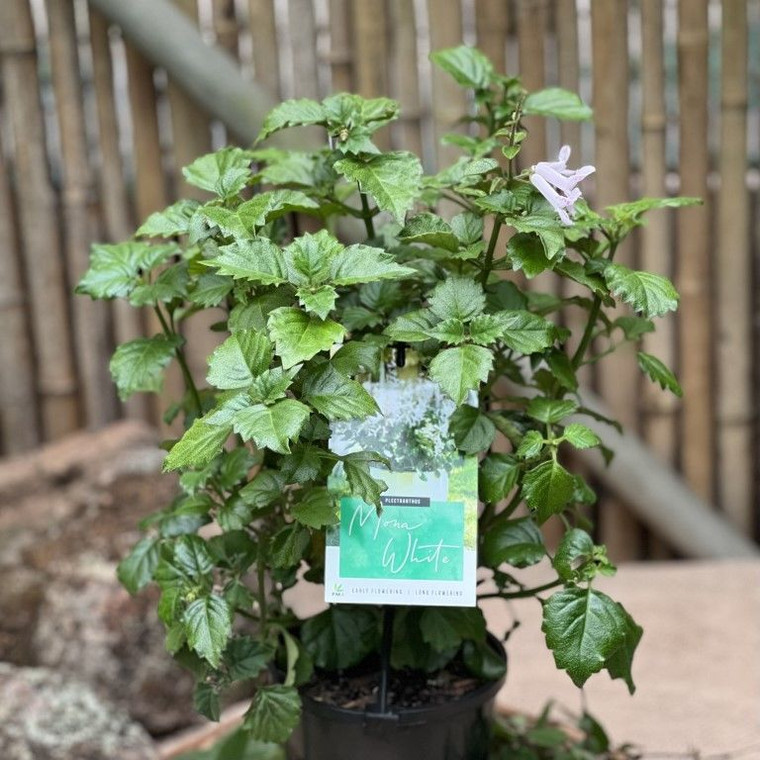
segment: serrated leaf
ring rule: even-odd
[[[233,281],[228,277],[210,273],[199,275],[189,295],[189,299],[192,303],[197,304],[206,308],[217,306],[222,303],[233,289]]]
[[[338,518],[338,510],[335,496],[326,487],[316,486],[309,489],[300,501],[293,506],[291,513],[298,522],[311,528],[318,529],[335,523]]]
[[[239,495],[245,502],[256,509],[264,509],[282,496],[285,480],[282,474],[277,471],[264,469],[259,471],[251,482],[242,488]]]
[[[526,412],[532,418],[547,424],[554,424],[559,422],[566,417],[576,412],[578,407],[577,403],[571,400],[563,400],[535,397],[529,403]]]
[[[645,334],[655,331],[655,325],[651,320],[635,316],[621,316],[613,321],[612,328],[620,328],[625,336],[626,340],[635,341],[642,337]]]
[[[440,385],[444,392],[458,404],[462,404],[466,399],[470,391],[478,389],[481,382],[486,382],[493,365],[493,354],[486,348],[479,346],[467,344],[462,346],[446,349],[435,357],[429,365],[429,376]]]
[[[372,609],[356,606],[336,605],[303,622],[301,633],[303,645],[318,667],[332,670],[348,668],[359,663],[378,646],[380,635],[377,613]]]
[[[165,238],[187,234],[190,227],[190,219],[199,205],[198,201],[185,199],[173,204],[161,211],[155,212],[148,217],[135,233],[135,237],[160,237]]]
[[[652,381],[660,385],[663,390],[668,390],[678,397],[682,397],[683,391],[674,374],[662,361],[650,354],[642,352],[637,352],[637,361],[640,368]]]
[[[207,661],[214,667],[218,666],[232,628],[232,611],[225,599],[215,594],[211,594],[195,600],[187,608],[183,616],[183,623],[189,646],[201,657]]]
[[[126,401],[134,392],[148,392],[159,393],[163,387],[163,372],[174,356],[179,345],[181,345],[182,339],[178,337],[167,338],[163,336],[155,336],[151,338],[141,338],[122,344],[116,349],[109,366],[111,375],[117,387],[121,399]]]
[[[364,373],[376,375],[379,371],[382,354],[382,345],[377,342],[353,340],[346,343],[333,355],[331,362],[336,369],[343,374],[349,376]]]
[[[307,312],[312,313],[321,319],[326,319],[329,314],[334,308],[337,297],[337,293],[333,287],[329,285],[323,285],[313,288],[306,286],[299,288],[296,293],[300,303]]]
[[[253,738],[262,742],[285,743],[300,719],[301,701],[296,689],[291,686],[273,685],[259,688],[256,693],[250,706],[244,717],[244,729],[248,731]]]
[[[428,336],[442,342],[455,345],[463,343],[466,339],[465,326],[464,322],[458,319],[447,319],[437,324],[428,330]]]
[[[565,229],[557,219],[556,214],[550,217],[538,214],[533,214],[523,217],[509,217],[508,222],[518,233],[535,233],[541,241],[547,258],[552,261],[565,250]]]
[[[457,83],[465,87],[481,90],[488,88],[493,72],[493,66],[487,57],[477,49],[464,45],[436,51],[430,54],[431,61],[453,77]]]
[[[255,678],[267,667],[274,653],[272,648],[248,636],[240,636],[230,640],[224,654],[224,662],[230,677],[234,681]]]
[[[358,182],[361,191],[372,196],[380,209],[391,214],[399,224],[403,224],[405,214],[414,204],[419,194],[422,171],[420,161],[414,154],[405,152],[392,152],[360,158],[349,156],[334,163],[334,169],[349,180]]]
[[[556,349],[549,353],[546,357],[547,363],[553,377],[559,382],[561,386],[571,391],[577,390],[578,386],[578,382],[575,369],[566,353],[560,349]]]
[[[394,340],[405,342],[421,342],[429,339],[429,331],[432,326],[433,319],[430,311],[426,309],[421,309],[405,313],[400,316],[386,329],[385,333]]]
[[[585,531],[576,528],[568,531],[564,536],[553,558],[553,566],[562,580],[568,582],[572,582],[578,579],[577,569],[580,565],[591,560],[594,552],[594,544],[592,539]]]
[[[537,519],[540,525],[553,515],[561,513],[564,508],[573,496],[574,486],[573,476],[557,462],[551,459],[526,472],[523,481],[523,496],[528,506],[535,511]]]
[[[187,182],[194,186],[213,193],[225,199],[237,195],[246,185],[251,177],[250,164],[250,155],[245,151],[236,147],[227,147],[200,157],[181,171]]]
[[[695,197],[683,197],[663,198],[643,197],[634,201],[610,206],[605,209],[612,219],[628,226],[635,226],[642,223],[641,217],[648,211],[661,208],[675,208],[698,205],[702,205],[703,199]]]
[[[248,394],[254,403],[270,404],[285,397],[287,390],[300,370],[302,365],[297,365],[287,370],[277,367],[267,370],[253,380],[248,390]]]
[[[209,266],[215,267],[219,274],[231,276],[235,279],[243,279],[265,285],[280,284],[288,281],[288,272],[284,256],[277,245],[265,238],[257,238],[252,240],[240,241],[219,248],[219,255],[204,262]]]
[[[457,319],[466,322],[481,314],[485,307],[485,294],[480,284],[469,277],[450,276],[435,288],[429,298],[429,306],[434,315],[442,320]]]
[[[242,330],[234,333],[215,349],[208,360],[209,366],[207,381],[210,385],[223,390],[230,390],[246,388],[251,384],[255,377],[268,369],[273,357],[273,348],[266,335],[254,330]]]
[[[490,453],[481,463],[479,469],[479,493],[482,500],[488,503],[496,503],[505,498],[515,486],[520,472],[520,465],[510,454]]]
[[[524,100],[523,109],[526,114],[532,114],[564,120],[589,120],[593,114],[592,109],[584,103],[576,93],[557,87],[553,87],[530,93]]]
[[[311,358],[321,351],[327,351],[345,335],[345,328],[332,320],[323,320],[308,314],[297,308],[282,307],[271,312],[267,323],[271,335],[275,341],[277,355],[281,357],[283,365],[286,369]]]
[[[303,484],[317,479],[322,471],[322,457],[323,451],[319,448],[310,444],[302,444],[294,445],[291,454],[283,458],[280,465],[280,471],[287,481]]]
[[[605,269],[603,274],[606,282],[613,294],[620,298],[648,318],[660,316],[677,309],[679,298],[678,294],[671,282],[666,277],[649,272],[632,270],[620,264],[609,264]]]
[[[517,456],[526,460],[535,458],[540,454],[544,446],[544,439],[540,432],[533,430],[529,430],[523,437],[516,451]]]
[[[156,245],[146,242],[129,242],[115,244],[95,244],[91,247],[90,266],[76,287],[76,293],[89,295],[95,299],[108,299],[127,296],[143,281],[142,277],[156,267],[164,263],[179,251],[176,245]]]
[[[228,321],[228,329],[232,332],[243,329],[255,329],[261,331],[266,331],[269,314],[274,310],[292,303],[292,298],[283,292],[277,291],[255,296],[244,304],[240,303],[235,306],[230,313]]]
[[[265,119],[260,132],[257,138],[257,142],[261,142],[274,133],[282,129],[295,126],[301,126],[324,123],[326,119],[326,115],[322,105],[310,99],[303,98],[287,100],[281,103],[271,110]]]
[[[511,263],[513,270],[518,271],[522,270],[527,278],[531,279],[548,269],[552,269],[552,262],[547,258],[541,238],[534,234],[521,232],[511,237],[507,245],[507,256]]]
[[[234,432],[240,435],[245,441],[253,440],[258,448],[266,448],[279,453],[290,453],[290,441],[298,437],[300,431],[310,414],[308,407],[300,402],[292,399],[284,399],[270,406],[259,404],[246,408],[235,414],[233,425]]]
[[[374,506],[379,509],[381,507],[380,496],[388,487],[384,481],[375,479],[371,474],[369,469],[370,465],[376,465],[384,461],[380,456],[370,452],[357,452],[344,456],[343,461],[343,467],[351,494],[361,499],[366,503]]]
[[[188,466],[197,467],[202,467],[209,463],[219,452],[232,431],[232,425],[211,425],[202,418],[195,420],[191,426],[170,450],[163,464],[163,469],[166,471]]]
[[[601,443],[600,439],[591,429],[584,425],[579,423],[571,423],[565,427],[563,435],[566,440],[577,449],[583,449],[595,447]]]
[[[147,537],[142,539],[135,545],[127,556],[119,564],[117,568],[117,576],[120,582],[131,594],[135,594],[152,580],[153,573],[159,561],[160,540],[156,537]]]
[[[185,535],[180,537],[174,542],[173,551],[173,565],[189,578],[199,581],[210,574],[214,567],[213,559],[204,540],[196,535]]]
[[[486,346],[491,345],[501,338],[504,331],[500,320],[491,314],[481,314],[474,318],[469,325],[469,336],[471,341],[480,345]]]
[[[345,248],[333,235],[323,229],[313,234],[307,233],[297,238],[285,248],[284,254],[287,265],[289,281],[295,285],[318,285],[328,281],[330,273],[330,261]]]
[[[211,721],[218,722],[220,717],[220,702],[218,690],[211,684],[203,681],[196,684],[193,695],[193,705],[196,711]]]
[[[445,652],[457,648],[466,640],[481,640],[485,637],[486,626],[482,611],[477,608],[426,607],[421,613],[419,625],[423,640],[439,652]]]
[[[635,691],[635,685],[632,678],[631,669],[634,654],[643,634],[643,630],[622,606],[618,604],[623,613],[625,620],[625,635],[622,642],[618,647],[606,660],[605,666],[612,679],[622,678],[626,683],[630,694],[633,695]]]
[[[487,566],[494,568],[506,563],[518,568],[528,567],[542,561],[546,555],[546,550],[541,532],[530,516],[511,520],[498,520],[494,525],[490,526],[483,539],[482,550],[482,562]]]
[[[450,224],[452,230],[460,242],[464,245],[474,245],[482,240],[484,229],[484,225],[483,218],[471,212],[467,211],[456,215],[451,219]]]
[[[131,305],[137,307],[167,303],[175,299],[186,299],[189,280],[189,275],[187,265],[184,261],[164,269],[151,284],[143,283],[136,286],[128,298]]]
[[[457,448],[467,454],[475,454],[488,449],[491,445],[495,436],[496,430],[494,423],[477,408],[466,405],[456,409],[449,420],[449,432],[453,435]]]
[[[373,282],[390,279],[394,280],[411,276],[417,274],[414,269],[397,264],[393,256],[380,249],[371,246],[360,244],[355,244],[347,247],[333,257],[330,263],[330,279],[333,284],[342,286]]]
[[[508,347],[514,350],[526,355],[542,351],[553,344],[556,336],[556,328],[551,322],[536,314],[526,311],[515,310],[498,312],[492,316],[497,319],[501,328],[501,338]]]
[[[310,543],[310,534],[308,529],[295,521],[287,525],[280,530],[273,536],[270,549],[270,560],[273,567],[286,569],[297,567],[303,559],[304,554]]]
[[[380,412],[379,408],[371,395],[357,381],[347,378],[335,369],[331,363],[325,363],[309,374],[304,381],[302,389],[302,399],[331,421],[363,418]]]
[[[576,686],[581,687],[589,677],[603,668],[607,660],[624,645],[629,627],[626,614],[622,607],[604,594],[591,588],[571,587],[553,594],[544,605],[542,630],[546,636],[547,647],[552,650],[557,667],[566,670]]]
[[[411,217],[399,234],[399,240],[408,243],[420,243],[454,252],[459,248],[459,240],[448,223],[438,216],[429,212],[425,212]]]
[[[270,221],[292,212],[312,212],[319,208],[319,204],[301,191],[285,189],[279,189],[260,193],[240,205],[236,210],[236,214],[244,231],[249,235],[253,233],[255,229],[263,226]]]

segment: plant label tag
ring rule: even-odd
[[[477,458],[461,456],[448,432],[449,420],[456,407],[431,380],[416,378],[364,383],[377,402],[382,413],[366,419],[333,423],[330,447],[340,456],[357,451],[374,451],[389,459],[390,469],[371,467],[371,475],[389,485],[381,497],[382,509],[379,514],[374,506],[351,494],[339,465],[330,480],[330,488],[341,492],[339,522],[328,529],[325,566],[325,601],[332,603],[398,604],[432,606],[476,606],[477,516]]]

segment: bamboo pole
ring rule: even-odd
[[[6,0],[0,4],[0,53],[2,57],[3,88],[6,102],[14,105],[9,111],[14,147],[14,164],[21,239],[30,298],[30,306],[37,372],[37,385],[41,399],[43,436],[50,441],[76,429],[79,423],[77,387],[69,325],[63,261],[60,248],[56,199],[50,183],[45,146],[44,120],[39,99],[39,83],[37,75],[35,39],[30,8],[25,0]]]
[[[440,140],[446,133],[463,130],[457,122],[468,109],[466,95],[462,87],[456,84],[450,76],[437,67],[432,68],[432,84],[433,118],[436,156],[439,169],[452,162],[461,152],[452,146],[441,145]],[[460,2],[448,0],[428,0],[429,33],[431,51],[456,46],[462,43],[463,32]]]
[[[134,227],[130,208],[119,145],[119,133],[113,85],[113,73],[107,19],[91,7],[89,17],[91,50],[93,70],[93,85],[97,110],[99,161],[98,185],[105,233],[108,240],[119,241],[128,239]],[[141,314],[119,298],[113,304],[114,332],[117,343],[127,342],[141,336],[143,332]],[[123,404],[124,413],[132,418],[149,419],[149,399],[141,394],[137,394]]]
[[[3,338],[0,342],[0,450],[4,454],[17,454],[36,447],[40,442],[37,401],[35,392],[34,369],[27,315],[27,304],[20,272],[19,250],[10,185],[6,167],[4,147],[0,142],[0,264],[3,276],[0,280],[0,311],[3,327]]]
[[[353,40],[357,49],[362,52],[354,60],[355,83],[358,93],[365,97],[386,97],[390,91],[387,66],[388,58],[386,47],[388,30],[384,3],[373,0],[354,0],[352,17],[353,29]],[[388,131],[384,129],[377,133],[375,140],[380,149],[385,150],[390,147],[390,137]]]
[[[402,0],[390,0],[389,19],[390,32],[389,46],[390,91],[393,97],[399,101],[401,109],[400,119],[391,126],[394,148],[412,151],[417,155],[422,155],[423,147],[421,127],[421,111],[419,79],[417,73],[417,53],[416,22],[413,4]]]
[[[623,0],[592,0],[593,103],[595,116],[596,156],[596,205],[600,208],[627,200],[629,192],[628,97],[628,73],[627,2]],[[633,349],[625,348],[605,360],[598,368],[598,383],[600,391],[616,417],[631,430],[636,430],[638,419],[636,407],[639,374]],[[599,520],[602,539],[616,561],[639,557],[641,536],[638,524],[617,500],[609,499],[601,503]],[[631,266],[633,253],[628,243],[620,247],[615,260]]]
[[[253,47],[252,54],[255,80],[273,97],[273,102],[279,99],[281,92],[279,73],[277,39],[273,0],[249,0],[248,4],[249,14],[249,24]]]
[[[87,269],[89,264],[89,248],[95,237],[94,182],[89,162],[79,67],[77,32],[73,4],[68,0],[47,0],[52,77],[56,98],[63,167],[62,186],[64,242],[69,283],[77,283]],[[76,355],[86,425],[91,428],[101,427],[116,418],[117,402],[108,368],[111,349],[109,310],[105,303],[74,296],[72,310]]]
[[[475,19],[477,43],[479,48],[483,51],[492,62],[497,72],[506,74],[506,48],[508,33],[508,24],[509,18],[508,3],[503,0],[475,0]]]
[[[662,0],[643,0],[641,8],[642,50],[642,195],[655,197],[665,195],[666,155],[666,125],[663,5]],[[655,454],[665,463],[671,466],[676,464],[678,443],[677,428],[678,403],[676,398],[653,383],[644,383],[642,398],[642,435]],[[673,271],[668,215],[661,212],[652,215],[641,231],[641,265],[643,269],[671,277]],[[642,342],[643,350],[660,358],[667,366],[676,368],[677,360],[675,345],[675,319],[671,317],[659,320],[656,332],[644,335]],[[667,551],[657,540],[651,540],[650,553],[667,557]]]
[[[719,504],[737,527],[750,535],[753,528],[753,468],[757,462],[753,449],[753,421],[751,291],[752,263],[748,237],[749,225],[748,191],[746,186],[747,156],[747,6],[745,0],[723,0],[721,91],[721,121],[720,154],[721,191],[719,199],[717,262],[718,306],[718,434],[720,473]]]
[[[677,285],[681,295],[680,318],[680,375],[684,393],[681,449],[683,471],[692,488],[706,501],[713,498],[715,449],[711,339],[710,245],[709,214],[706,206],[681,209],[678,215]],[[707,199],[708,147],[707,143],[708,109],[707,91],[708,83],[708,33],[707,0],[682,0],[678,6],[678,30],[679,94],[680,116],[679,129],[680,193]]]
[[[353,17],[353,4],[347,0],[330,0],[329,9],[330,45],[329,59],[331,74],[331,88],[333,92],[354,91],[353,62]]]
[[[239,26],[235,6],[235,0],[212,0],[212,21],[217,45],[224,49],[236,60],[239,56]]]
[[[539,90],[545,86],[546,76],[544,57],[544,50],[548,13],[546,0],[517,0],[517,23],[520,76],[525,87],[531,91]],[[528,167],[547,159],[546,134],[546,120],[542,117],[525,117],[524,123],[531,137],[523,144],[519,157],[521,167]]]

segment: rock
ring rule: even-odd
[[[162,453],[157,447],[155,430],[130,421],[93,433],[81,433],[46,447],[29,456],[0,463],[0,605],[0,661],[29,666],[45,665],[86,682],[103,698],[109,699],[155,733],[164,733],[193,723],[198,719],[192,705],[193,679],[170,658],[163,645],[163,627],[156,615],[156,595],[149,590],[133,598],[120,586],[115,576],[116,565],[141,535],[136,527],[141,518],[167,504],[175,494],[176,480],[160,473]]]
[[[111,705],[86,685],[44,668],[19,668],[0,662],[0,756],[5,760],[127,760],[158,760],[157,749],[144,729],[130,720],[128,716]]]

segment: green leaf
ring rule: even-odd
[[[247,441],[252,439],[259,448],[268,448],[275,452],[290,453],[290,441],[297,438],[310,413],[307,405],[292,399],[284,399],[270,406],[259,404],[244,409],[235,414],[233,425],[234,431]]]
[[[513,270],[517,271],[522,270],[527,278],[531,279],[548,269],[552,269],[552,262],[547,258],[542,241],[536,234],[521,232],[511,237],[507,245],[507,257],[511,261]]]
[[[454,252],[458,250],[460,241],[448,223],[435,214],[425,212],[410,218],[399,234],[399,240],[408,243],[420,243]]]
[[[285,743],[300,720],[301,701],[296,689],[292,686],[272,685],[261,687],[257,690],[250,707],[245,715],[243,726],[258,741],[266,742]]]
[[[546,636],[547,647],[552,650],[557,667],[566,670],[577,687],[581,687],[590,676],[605,667],[605,663],[626,643],[629,627],[626,613],[622,607],[604,594],[591,588],[571,587],[553,594],[543,606],[543,620],[542,629]]]
[[[523,437],[516,451],[517,456],[527,460],[535,458],[540,455],[545,443],[542,434],[535,430],[529,430]]]
[[[362,192],[371,195],[381,210],[389,212],[399,224],[403,224],[405,214],[414,204],[419,194],[422,169],[419,159],[413,153],[401,152],[392,152],[360,158],[349,156],[334,163],[334,169],[351,181],[358,182]]]
[[[380,412],[379,408],[371,395],[356,381],[347,378],[335,369],[331,363],[324,363],[308,375],[303,384],[302,391],[302,399],[331,421],[363,418]]]
[[[482,313],[485,307],[485,295],[481,286],[470,277],[451,276],[435,287],[429,298],[430,311],[441,320],[457,319],[467,322]]]
[[[632,678],[631,669],[634,654],[643,634],[643,630],[622,606],[618,604],[623,613],[625,620],[625,636],[619,647],[607,658],[605,665],[611,678],[615,679],[620,678],[625,681],[631,695],[635,692],[635,685]]]
[[[180,570],[184,575],[199,582],[211,574],[214,567],[214,562],[204,539],[196,535],[185,535],[178,538],[174,544],[174,566]]]
[[[187,299],[187,290],[189,282],[189,275],[186,262],[181,262],[167,268],[161,272],[151,284],[143,283],[134,288],[128,300],[132,306],[138,307],[170,302],[175,299]]]
[[[479,469],[479,493],[482,500],[488,503],[495,503],[500,501],[508,495],[516,485],[520,470],[520,465],[510,454],[490,453],[481,463]]]
[[[683,394],[682,389],[677,379],[673,373],[662,361],[650,354],[642,352],[637,352],[637,358],[638,364],[641,370],[654,382],[660,385],[662,389],[671,391],[675,395],[680,398]]]
[[[80,281],[76,289],[76,293],[88,295],[95,299],[107,299],[127,296],[143,281],[142,277],[156,267],[166,262],[169,257],[177,254],[179,250],[176,245],[156,245],[146,242],[125,242],[117,244],[96,244],[91,247],[90,267]]]
[[[278,568],[294,568],[300,564],[310,543],[310,535],[309,530],[299,523],[291,523],[279,530],[272,538],[270,559],[273,567]]]
[[[518,310],[498,312],[492,316],[498,320],[502,331],[501,337],[505,344],[512,349],[526,355],[542,351],[553,344],[556,336],[556,328],[551,322],[531,312]]]
[[[117,576],[120,582],[131,594],[135,594],[152,580],[153,573],[159,561],[160,538],[154,537],[147,537],[140,540],[131,551],[119,564],[117,568]]]
[[[319,448],[310,444],[298,444],[293,447],[292,453],[281,460],[280,471],[287,481],[303,484],[317,479],[322,471],[322,457],[323,451]]]
[[[254,378],[268,369],[273,357],[273,348],[267,336],[254,330],[242,330],[234,333],[215,349],[208,361],[209,367],[207,382],[217,388],[225,390],[241,389],[250,386]]]
[[[400,316],[386,329],[385,333],[394,340],[405,342],[421,342],[429,339],[429,332],[432,325],[432,315],[430,311],[425,309],[408,312]]]
[[[494,423],[477,408],[465,405],[456,409],[450,418],[449,431],[453,436],[457,447],[466,454],[476,454],[489,448],[493,441],[496,431]]]
[[[301,631],[302,644],[317,666],[331,670],[341,670],[357,664],[374,651],[379,644],[380,634],[377,614],[374,609],[349,605],[334,605],[323,612],[304,621]]]
[[[484,564],[493,568],[498,568],[501,564],[506,563],[518,568],[522,568],[536,564],[544,559],[546,552],[542,535],[532,518],[528,517],[509,520],[498,520],[494,525],[490,526],[483,539],[481,560]]]
[[[458,319],[446,319],[428,330],[428,336],[445,343],[456,345],[463,343],[466,338],[464,322]]]
[[[540,397],[531,399],[526,411],[529,416],[541,422],[548,424],[554,424],[559,422],[566,417],[576,412],[578,407],[577,403],[571,400],[559,400]]]
[[[627,340],[636,341],[644,335],[655,331],[655,326],[652,321],[641,317],[627,315],[616,318],[611,327],[621,329]]]
[[[352,375],[366,373],[375,375],[379,372],[382,355],[382,347],[379,343],[366,340],[354,340],[346,343],[333,355],[331,362],[338,371],[345,375]]]
[[[429,376],[438,383],[447,395],[451,397],[457,404],[462,404],[466,399],[470,391],[478,389],[480,383],[486,381],[493,365],[493,354],[486,348],[474,345],[465,345],[457,347],[446,349],[435,357],[429,365]]]
[[[285,480],[279,471],[263,469],[258,472],[254,479],[241,489],[239,495],[245,502],[256,509],[264,509],[282,496]]]
[[[431,61],[453,77],[459,85],[477,90],[483,90],[488,88],[493,74],[493,66],[487,57],[477,49],[469,46],[462,45],[456,47],[435,51],[430,54]]]
[[[288,281],[288,273],[285,258],[277,245],[265,238],[257,238],[252,240],[240,241],[221,247],[219,255],[204,262],[209,266],[215,267],[220,274],[231,276],[235,279],[244,279],[266,285],[280,284]]]
[[[419,623],[423,641],[439,652],[446,652],[458,647],[466,640],[481,640],[485,637],[486,626],[482,611],[477,608],[461,608],[427,607],[422,610]]]
[[[170,450],[163,464],[163,469],[166,471],[188,466],[197,467],[202,467],[209,463],[219,452],[232,431],[232,425],[212,425],[200,418],[195,420],[191,426]]]
[[[224,654],[224,663],[228,671],[230,678],[234,681],[256,678],[268,665],[274,654],[273,648],[248,636],[240,636],[230,640]]]
[[[314,234],[307,233],[295,239],[284,251],[288,272],[288,280],[295,285],[318,285],[328,281],[330,270],[329,265],[331,260],[345,248],[333,235],[323,229]]]
[[[295,377],[301,369],[301,365],[297,365],[287,370],[277,367],[267,370],[254,379],[251,384],[248,393],[254,403],[270,404],[284,397]]]
[[[226,298],[233,289],[233,281],[228,277],[211,273],[207,273],[199,276],[195,282],[193,287],[189,294],[189,300],[193,303],[207,308],[220,305]]]
[[[197,201],[184,199],[171,205],[162,211],[155,212],[148,217],[135,233],[135,237],[158,237],[167,238],[187,234],[190,228],[190,220],[199,205]]]
[[[343,459],[343,468],[351,494],[361,499],[366,503],[380,508],[380,494],[389,488],[384,481],[375,479],[370,473],[369,468],[372,464],[376,465],[385,461],[378,455],[371,452],[356,452],[346,455]]]
[[[552,351],[545,357],[550,371],[553,377],[565,388],[571,391],[577,390],[578,386],[578,382],[575,369],[566,353],[560,349],[557,349]]]
[[[393,256],[380,249],[371,246],[360,244],[356,244],[347,247],[333,257],[330,263],[330,277],[333,284],[342,286],[373,282],[383,280],[405,278],[416,274],[416,270],[397,264]]]
[[[345,335],[345,328],[332,320],[323,320],[308,314],[297,308],[282,307],[271,312],[268,321],[268,328],[275,341],[277,355],[281,357],[283,365],[286,369],[311,358],[321,351],[327,351]]]
[[[562,580],[568,582],[574,582],[578,580],[578,568],[593,559],[594,551],[594,544],[592,539],[585,531],[576,528],[568,531],[564,536],[553,558],[553,566]]]
[[[501,338],[504,331],[500,320],[492,314],[481,314],[474,318],[469,325],[469,329],[470,339],[475,343],[486,346],[494,344]]]
[[[592,109],[584,103],[576,93],[561,88],[553,87],[530,93],[524,100],[523,109],[526,114],[532,114],[564,120],[589,120],[593,114]]]
[[[251,177],[250,162],[250,155],[245,151],[236,147],[227,147],[215,152],[200,157],[182,170],[186,181],[196,187],[213,193],[225,199],[235,196],[245,187]]]
[[[327,487],[315,486],[307,490],[301,500],[294,505],[291,511],[293,516],[298,522],[311,528],[318,529],[337,522],[338,510],[336,499]]]
[[[679,298],[678,294],[670,281],[666,277],[652,273],[632,270],[620,264],[609,264],[605,269],[603,274],[606,282],[612,293],[620,298],[648,318],[660,316],[677,309]]]
[[[683,197],[663,198],[643,197],[634,201],[610,206],[605,209],[612,219],[628,227],[637,226],[643,223],[642,216],[648,211],[661,208],[676,208],[689,206],[702,205],[703,199],[695,197]]]
[[[267,115],[256,142],[261,142],[275,132],[290,127],[326,123],[326,114],[322,105],[312,100],[304,98],[284,101],[277,106]]]
[[[122,344],[116,349],[109,366],[112,377],[117,386],[120,398],[126,401],[134,392],[150,392],[159,393],[163,387],[163,371],[175,355],[177,349],[183,340],[176,336],[169,338],[162,336],[155,336],[151,338],[141,338]]]
[[[211,684],[203,681],[196,684],[193,695],[193,705],[196,711],[211,721],[218,722],[220,717],[220,702],[218,690]]]
[[[565,229],[556,215],[548,216],[536,214],[523,217],[509,217],[508,222],[518,233],[535,233],[542,243],[547,259],[552,260],[559,256],[565,249]]]
[[[574,489],[574,481],[572,475],[553,459],[540,464],[536,467],[526,472],[523,481],[523,495],[528,506],[534,511],[540,525],[553,515],[559,514],[572,498]]]
[[[232,628],[232,611],[225,599],[215,594],[211,594],[195,600],[187,608],[183,616],[183,622],[189,646],[201,657],[206,660],[214,667],[218,666]]]
[[[564,438],[573,446],[578,449],[584,449],[598,446],[601,442],[599,438],[593,431],[583,424],[577,423],[571,423],[565,427],[563,434]]]
[[[228,329],[233,332],[243,329],[255,329],[263,332],[267,330],[267,323],[269,315],[272,311],[280,307],[290,305],[293,298],[280,291],[276,291],[253,297],[245,303],[240,303],[235,306],[230,313],[228,321]]]
[[[319,208],[319,204],[301,191],[286,189],[278,189],[271,191],[259,193],[249,200],[241,204],[236,211],[237,216],[247,235],[253,234],[254,229],[264,226],[267,222],[293,212],[311,212]]]
[[[329,285],[323,285],[316,287],[312,287],[304,286],[298,289],[296,293],[300,303],[306,311],[314,314],[321,319],[326,319],[329,314],[334,308],[337,297],[337,293],[333,287]]]
[[[484,225],[483,218],[471,212],[467,211],[456,215],[451,219],[450,223],[451,229],[462,244],[466,246],[473,245],[482,241],[484,229]]]

